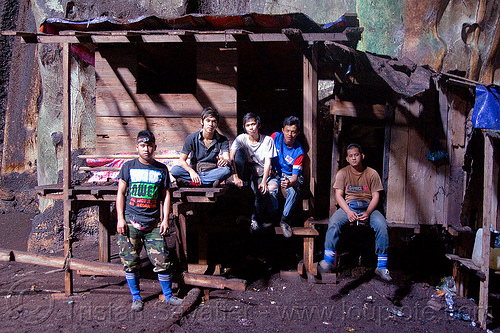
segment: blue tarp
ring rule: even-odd
[[[476,87],[476,97],[472,117],[473,127],[478,128],[500,131],[500,90],[498,86],[488,86],[488,87],[478,84]]]

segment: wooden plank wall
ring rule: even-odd
[[[236,116],[237,54],[236,49],[224,48],[217,44],[204,44],[198,43],[192,46],[196,48],[196,94],[136,94],[137,60],[137,50],[131,45],[118,45],[96,51],[96,112],[97,154],[110,154],[134,151],[136,133],[143,129],[149,129],[155,133],[159,150],[180,150],[187,135],[200,129],[200,114],[204,107],[212,106],[218,109],[221,116],[220,131],[231,140],[236,136]]]
[[[456,226],[461,227],[460,218],[465,192],[465,172],[463,168],[466,149],[466,122],[467,114],[470,108],[467,101],[463,96],[468,96],[467,92],[453,89],[442,94],[446,99],[441,103],[447,108],[448,131],[449,135],[448,140],[448,151],[450,154],[450,165],[447,177],[448,181],[445,189],[446,197],[446,207],[445,226]]]
[[[391,128],[391,137],[390,142],[388,179],[387,186],[387,194],[386,217],[389,223],[405,224],[406,190],[406,180],[407,160],[409,139],[408,126],[406,118],[399,107],[395,107],[395,121]]]
[[[462,168],[465,149],[465,123],[467,103],[456,95],[452,94],[446,98],[440,97],[441,106],[439,115],[433,111],[424,112],[417,117],[408,109],[401,105],[395,108],[395,120],[391,127],[391,137],[390,142],[386,216],[389,223],[413,227],[420,225],[430,225],[439,224],[447,227],[454,224],[459,225],[461,209],[464,195],[464,172]],[[437,165],[427,159],[426,155],[431,147],[432,138],[437,137],[439,133],[445,134],[446,140],[445,147],[449,155],[449,164]]]

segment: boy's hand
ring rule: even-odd
[[[196,184],[201,185],[201,180],[197,172],[193,170],[192,169],[189,173],[191,178],[191,181]]]
[[[291,183],[289,179],[285,177],[286,178],[282,181],[281,182],[281,188],[286,189],[287,189],[292,186],[290,185]]]
[[[166,235],[168,233],[169,229],[168,219],[165,220],[164,219],[160,225],[160,234],[162,235]]]
[[[267,183],[264,181],[262,182],[258,185],[258,189],[264,194],[267,193],[268,190]]]
[[[217,157],[217,166],[220,167],[226,166],[229,165],[229,161],[225,159],[218,156]]]
[[[349,222],[353,222],[357,220],[358,220],[358,214],[351,210],[350,209],[347,213],[347,215]]]
[[[243,180],[238,177],[235,174],[233,177],[233,182],[236,186],[240,188],[243,187]]]
[[[369,216],[369,215],[365,210],[364,212],[357,214],[358,218],[358,220],[363,221],[364,221],[368,220]]]
[[[117,232],[120,234],[125,235],[127,231],[127,228],[125,219],[121,218],[118,218],[117,225]]]

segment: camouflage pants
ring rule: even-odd
[[[160,234],[159,227],[157,227],[149,231],[142,231],[135,228],[129,223],[127,223],[127,235],[118,234],[118,238],[119,252],[122,263],[126,272],[134,272],[138,271],[141,265],[140,254],[143,246],[144,246],[148,255],[149,259],[154,266],[154,272],[163,272],[170,269],[171,264],[168,257],[168,253],[163,236]]]

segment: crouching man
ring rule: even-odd
[[[154,134],[146,130],[138,133],[136,148],[139,158],[125,162],[120,171],[116,203],[118,240],[120,257],[126,273],[126,278],[132,297],[132,311],[139,311],[143,310],[143,302],[140,295],[139,276],[139,270],[141,265],[140,252],[144,246],[157,274],[166,302],[172,305],[180,305],[182,300],[172,295],[171,284],[172,277],[166,244],[163,236],[167,233],[169,228],[168,219],[171,205],[169,172],[165,165],[155,160],[153,155],[156,147]],[[160,203],[163,203],[163,210],[160,217]]]
[[[381,277],[384,281],[391,281],[392,279],[387,268],[387,251],[389,243],[389,238],[387,228],[387,222],[385,218],[376,208],[379,202],[380,193],[383,189],[382,183],[379,175],[373,168],[363,166],[364,155],[360,146],[356,144],[350,144],[347,148],[347,162],[350,164],[338,171],[334,185],[336,200],[340,207],[330,218],[328,228],[325,239],[325,244],[324,259],[319,263],[318,270],[321,272],[327,272],[332,271],[335,257],[335,251],[339,238],[341,227],[347,223],[357,221],[368,222],[375,232],[376,253],[378,257],[377,267],[375,273]]]

